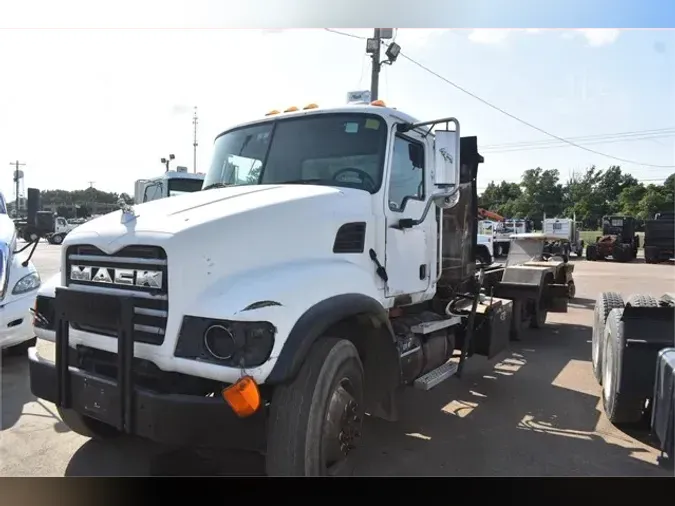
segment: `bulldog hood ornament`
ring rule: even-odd
[[[137,215],[135,213],[134,207],[128,204],[123,198],[119,198],[117,203],[119,207],[122,212],[122,223],[127,223],[136,219]]]

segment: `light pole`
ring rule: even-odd
[[[393,29],[386,29],[374,28],[373,38],[367,38],[366,53],[371,55],[372,64],[371,75],[371,95],[370,100],[374,101],[378,99],[379,89],[379,76],[382,65],[386,64],[390,65],[395,62],[400,53],[401,47],[393,41],[389,44],[385,52],[387,59],[380,62],[381,54],[381,43],[382,39],[388,39],[392,37],[393,33]]]
[[[164,166],[165,164],[165,171],[168,172],[169,170],[169,163],[175,159],[175,155],[174,154],[170,154],[168,158],[161,158],[161,162]]]

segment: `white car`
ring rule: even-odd
[[[34,306],[37,291],[41,284],[39,275],[33,263],[29,259],[30,248],[17,252],[16,230],[13,222],[7,214],[4,197],[0,194],[0,350],[15,347],[21,350],[26,349],[34,344],[35,338],[32,322],[32,310]]]

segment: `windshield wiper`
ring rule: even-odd
[[[231,184],[221,183],[223,182],[218,182],[209,185],[203,188],[202,188],[201,192],[202,191],[214,188],[222,188],[232,186]]]
[[[275,183],[273,184],[310,184],[320,182],[331,182],[331,181],[324,179],[318,178],[314,178],[312,179],[302,179],[283,181]]]

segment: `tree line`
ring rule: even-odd
[[[129,203],[133,203],[133,198],[126,193],[105,192],[92,187],[82,190],[67,191],[65,190],[45,190],[40,192],[41,203],[44,205],[62,205],[66,206],[79,205],[83,205],[95,203],[100,204],[116,204],[119,198],[123,198]]]
[[[575,217],[588,229],[597,229],[600,225],[602,217],[608,215],[621,215],[632,216],[642,220],[651,218],[657,212],[672,211],[675,206],[675,173],[671,174],[662,184],[643,184],[631,175],[622,171],[621,166],[611,166],[604,171],[592,166],[581,174],[576,174],[565,182],[561,181],[560,172],[556,169],[544,169],[540,168],[525,170],[519,183],[491,181],[479,197],[479,206],[507,217],[532,219],[537,226],[544,217]]]

